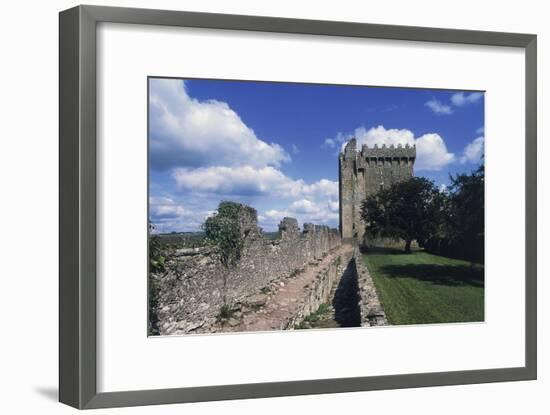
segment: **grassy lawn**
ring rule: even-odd
[[[409,255],[400,250],[388,248],[372,248],[363,258],[371,274],[390,323],[395,325],[402,324],[413,324],[484,321],[484,270],[482,265],[471,266],[469,262],[434,255],[421,251],[414,251]]]

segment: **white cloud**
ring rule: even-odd
[[[485,131],[484,126],[481,127],[476,130],[476,133],[482,135],[480,134],[484,134]]]
[[[173,199],[165,197],[150,197],[149,201],[150,215],[155,218],[159,219],[164,218],[170,219],[177,218],[182,216],[186,213],[188,213],[184,207],[176,203]]]
[[[311,184],[305,184],[302,179],[295,182],[299,184],[300,194],[312,197],[326,196],[327,197],[338,197],[338,182],[326,179],[322,179],[318,181]]]
[[[335,212],[330,209],[330,205],[327,203],[319,203],[313,202],[307,199],[304,199],[293,202],[288,209],[290,216],[296,216],[301,223],[307,222],[317,224],[324,224],[337,222],[339,216],[337,211]]]
[[[335,201],[329,200],[328,205],[328,209],[332,212],[339,212],[339,204],[338,200]]]
[[[321,144],[321,148],[335,148],[336,146],[336,140],[331,138],[326,138],[322,145]]]
[[[319,208],[315,203],[310,200],[306,199],[303,199],[295,201],[290,205],[289,210],[296,213],[312,213],[316,212],[320,209]]]
[[[312,183],[307,183],[302,179],[294,180],[273,167],[269,166],[259,168],[252,166],[229,167],[221,166],[214,166],[195,169],[181,168],[174,169],[173,174],[178,189],[184,192],[193,192],[194,196],[201,195],[210,200],[218,200],[223,197],[232,200],[250,200],[249,197],[254,197],[254,207],[259,207],[259,224],[265,229],[276,229],[279,221],[285,216],[294,217],[301,223],[309,222],[319,224],[324,224],[334,227],[338,222],[338,182],[326,179],[322,179]],[[265,206],[267,210],[262,211],[261,206]],[[277,208],[267,208],[270,206],[277,206]]]
[[[292,150],[293,154],[297,155],[298,154],[300,153],[300,150],[297,145],[293,144],[292,145]]]
[[[478,101],[483,97],[483,93],[479,92],[468,93],[458,92],[460,93],[456,93],[451,96],[451,101],[453,105],[458,106],[460,107],[465,105],[468,104],[474,103]]]
[[[175,168],[172,175],[178,187],[181,190],[222,195],[242,195],[246,196],[265,195],[272,195],[280,197],[294,198],[302,196],[315,197],[338,197],[338,183],[325,179],[309,184],[305,183],[302,179],[296,180],[291,179],[278,170],[270,166],[258,168],[253,166],[241,166],[235,167],[213,166],[195,169],[183,168]]]
[[[285,217],[289,216],[290,214],[287,210],[284,211],[273,209],[264,212],[264,214],[259,216],[260,219],[269,220],[275,220],[279,221]]]
[[[275,228],[284,217],[291,217],[296,218],[301,226],[305,223],[310,223],[327,225],[331,227],[337,227],[339,215],[338,212],[338,202],[329,201],[329,203],[318,202],[307,199],[299,199],[291,203],[287,208],[278,210],[276,209],[271,209],[259,214],[258,218],[261,226],[271,229]]]
[[[253,130],[245,124],[239,116],[227,103],[214,100],[200,101],[189,96],[183,81],[172,79],[151,79],[150,84],[150,154],[153,168],[164,169],[176,166],[205,166],[216,165],[237,166],[245,164],[251,164],[258,167],[269,166],[279,166],[282,162],[290,161],[290,156],[276,143],[268,143],[258,138]]]
[[[450,101],[453,106],[460,107],[474,103],[478,101],[483,97],[483,93],[479,92],[466,93],[462,92],[458,92],[451,95]],[[428,107],[435,113],[441,115],[449,115],[454,113],[453,109],[451,105],[448,105],[434,98],[424,104]]]
[[[436,99],[433,99],[425,103],[425,106],[429,107],[434,113],[442,115],[448,115],[453,113],[453,112],[452,108],[448,105],[444,104]]]
[[[484,137],[480,136],[475,139],[465,147],[462,155],[459,160],[461,164],[470,163],[476,163],[480,161],[482,156],[484,152]]]
[[[435,133],[430,134],[426,134],[416,139],[416,152],[417,156],[415,164],[415,168],[418,170],[440,170],[447,165],[455,161],[455,155],[447,150],[446,145],[442,137]]]
[[[154,232],[159,233],[177,231],[199,230],[206,217],[213,213],[210,211],[196,208],[192,209],[184,206],[170,197],[161,196],[161,197],[153,196],[149,198],[149,218],[154,226]]]
[[[386,145],[416,145],[416,153],[415,170],[440,170],[447,165],[455,160],[455,154],[448,152],[445,142],[439,134],[433,133],[423,135],[419,137],[415,137],[413,132],[407,129],[386,129],[382,126],[377,126],[367,130],[363,127],[355,129],[354,133],[346,136],[337,136],[342,137],[341,141],[346,142],[353,137],[357,139],[359,151],[363,143],[372,148],[375,144],[379,146]],[[343,142],[342,146],[346,145]]]

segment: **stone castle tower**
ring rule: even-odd
[[[386,146],[369,148],[367,145],[363,145],[361,151],[357,151],[357,142],[354,137],[348,142],[343,151],[339,156],[339,187],[340,231],[342,238],[349,240],[363,241],[365,227],[360,215],[362,201],[368,196],[380,190],[390,186],[395,182],[410,179],[413,175],[413,167],[416,156],[416,146]]]

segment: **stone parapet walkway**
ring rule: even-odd
[[[291,329],[308,315],[316,310],[321,304],[332,301],[333,286],[337,283],[346,268],[353,253],[353,247],[349,245],[342,245],[328,253],[324,258],[311,262],[302,270],[288,277],[274,281],[261,293],[251,296],[238,305],[238,311],[221,326],[219,331],[265,331]]]

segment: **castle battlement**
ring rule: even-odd
[[[362,202],[370,195],[390,186],[396,182],[409,179],[413,174],[413,168],[416,157],[416,147],[408,145],[372,146],[363,145],[359,152],[357,148],[357,141],[354,137],[347,144],[339,156],[339,184],[340,206],[340,231],[343,238],[362,241],[364,234],[365,227],[360,215]]]
[[[363,145],[360,154],[362,158],[381,158],[400,159],[404,158],[407,159],[416,158],[416,146],[405,145],[405,146],[400,145],[396,146],[392,145],[389,146],[383,145],[379,148],[375,143],[374,147],[368,147],[367,145]]]
[[[346,145],[343,152],[339,156],[347,159],[350,158],[358,159],[357,158],[367,159],[372,158],[405,159],[416,159],[416,146],[407,144],[404,146],[400,144],[387,146],[385,144],[381,146],[375,145],[371,147],[365,144],[363,144],[360,151],[357,150],[357,143],[356,139],[351,139]]]

